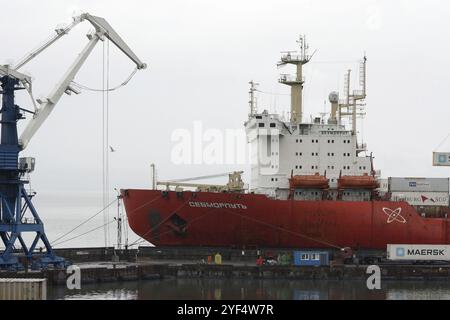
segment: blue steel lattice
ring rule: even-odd
[[[24,186],[28,181],[22,179],[25,172],[19,169],[19,154],[21,150],[18,139],[17,128],[17,121],[23,118],[20,109],[14,102],[14,92],[21,89],[18,80],[10,76],[5,76],[0,79],[2,89],[1,128],[0,159],[0,237],[4,245],[4,250],[0,252],[0,268],[19,269],[29,266],[34,269],[39,268],[45,268],[51,265],[55,267],[64,267],[67,263],[62,257],[56,257],[44,231],[44,225],[32,203],[32,196],[28,195]],[[32,243],[28,245],[24,238],[24,233],[35,233]],[[43,243],[45,250],[36,250],[39,240]],[[15,247],[20,243],[20,248]],[[26,215],[31,215],[30,219]]]

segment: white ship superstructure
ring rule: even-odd
[[[290,195],[299,200],[310,200],[337,199],[361,201],[369,200],[373,190],[353,189],[339,190],[338,180],[343,176],[352,177],[375,176],[370,156],[360,154],[366,153],[366,144],[360,144],[357,138],[356,123],[359,108],[366,95],[366,58],[361,62],[360,79],[361,90],[350,93],[349,86],[350,77],[348,73],[346,80],[346,99],[339,101],[339,94],[333,91],[329,96],[331,110],[329,118],[326,122],[321,118],[316,118],[310,123],[303,123],[302,94],[304,80],[302,74],[302,66],[309,62],[311,58],[307,53],[308,48],[302,36],[300,40],[300,52],[288,52],[283,54],[279,65],[292,64],[297,67],[297,76],[281,75],[279,82],[291,87],[291,109],[289,121],[284,120],[280,115],[267,112],[258,113],[255,105],[254,94],[256,90],[256,84],[251,81],[249,119],[245,124],[248,141],[251,145],[252,155],[251,180],[251,191],[255,193],[261,193],[280,199],[286,199]],[[329,188],[296,188],[292,195],[290,180],[293,176],[300,176],[307,177],[322,176],[328,179]],[[350,130],[346,128],[342,121],[344,117],[350,117],[352,125]]]

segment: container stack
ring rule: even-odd
[[[431,207],[449,207],[449,178],[394,178],[390,177],[388,186],[392,201],[405,201],[414,206]]]

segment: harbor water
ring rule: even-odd
[[[83,285],[81,290],[68,290],[64,286],[49,288],[48,299],[77,300],[103,299],[122,300],[239,300],[450,300],[450,282],[423,282],[409,281],[403,282],[389,281],[382,284],[381,290],[368,290],[365,283],[361,281],[295,281],[279,279],[275,280],[215,279],[168,279],[166,280],[152,280],[136,282],[125,282],[110,284],[95,284]]]

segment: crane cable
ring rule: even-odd
[[[436,152],[447,140],[450,136],[450,132],[446,137],[433,151]]]
[[[116,198],[115,200],[109,203],[108,206],[103,208],[99,211],[84,221],[79,224],[75,227],[69,231],[51,242],[51,244],[56,243],[61,239],[72,233],[72,232],[76,230],[90,221],[96,217],[109,207],[114,204],[117,200]]]
[[[109,65],[109,40],[105,40],[103,43],[103,79],[102,83],[103,87],[102,98],[102,167],[103,171],[102,176],[103,205],[105,207],[109,199],[109,154],[108,150],[109,142],[109,91],[107,90],[109,87],[109,78],[110,74]],[[105,210],[103,213],[104,227],[104,237],[105,247],[109,247],[109,240],[110,236],[109,229],[109,210]],[[105,41],[106,43],[106,53],[105,50]]]
[[[78,88],[81,89],[89,91],[98,92],[111,92],[116,90],[122,87],[127,85],[137,72],[138,70],[137,66],[131,73],[123,82],[116,86],[111,88],[108,87],[108,88],[99,89],[91,88],[87,86],[80,84],[74,81],[72,81],[72,85],[73,85]]]

